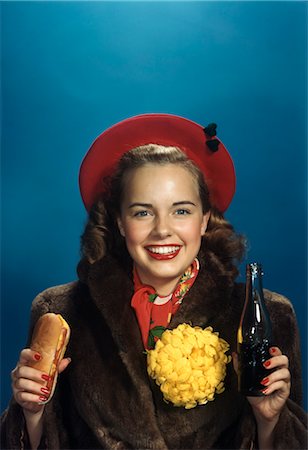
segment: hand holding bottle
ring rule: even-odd
[[[272,329],[270,317],[267,309],[263,293],[262,280],[263,271],[260,264],[252,263],[246,265],[246,285],[245,302],[238,330],[237,346],[238,352],[233,359],[235,369],[238,375],[239,389],[242,394],[246,396],[252,406],[257,419],[272,420],[278,416],[290,392],[290,381],[289,362],[287,356],[283,355],[280,349],[272,345]]]
[[[278,347],[271,347],[270,352],[271,358],[265,361],[264,366],[269,372],[260,383],[265,387],[261,392],[265,395],[261,397],[247,397],[247,398],[253,409],[257,420],[259,418],[263,420],[271,421],[278,417],[290,393],[290,373],[288,368],[289,364],[288,357],[282,354]]]
[[[258,427],[258,433],[259,449],[273,448],[273,431],[279,419],[280,414],[290,393],[290,373],[288,368],[289,364],[287,356],[283,355],[278,347],[271,347],[269,351],[271,357],[264,362],[264,367],[270,371],[260,382],[265,387],[262,391],[263,396],[247,396],[247,400],[251,405]],[[237,353],[232,353],[233,365],[237,374],[238,372],[238,357]]]
[[[237,335],[237,348],[238,354],[234,353],[233,358],[234,367],[238,375],[238,384],[239,390],[247,399],[251,405],[257,422],[259,449],[273,448],[273,431],[279,419],[283,407],[290,393],[290,381],[289,362],[287,356],[283,355],[280,349],[272,344],[272,326],[263,293],[262,280],[263,271],[260,264],[253,263],[246,266],[246,289],[245,300]]]

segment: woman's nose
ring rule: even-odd
[[[170,222],[167,217],[156,216],[155,223],[153,231],[154,235],[162,239],[172,235],[172,231]]]

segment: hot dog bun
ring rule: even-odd
[[[29,364],[30,366],[48,374],[50,379],[47,383],[46,387],[50,390],[50,395],[46,401],[40,404],[46,404],[52,397],[56,384],[58,374],[57,367],[64,356],[70,335],[70,327],[60,314],[48,313],[40,317],[36,324],[33,332],[31,345],[30,348],[41,355],[41,359],[38,361],[33,361]]]

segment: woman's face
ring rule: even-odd
[[[125,237],[127,248],[135,264],[141,281],[154,287],[160,295],[167,295],[174,289],[179,278],[192,262],[198,253],[201,243],[201,237],[204,233],[207,225],[209,214],[203,215],[197,183],[190,172],[181,166],[169,164],[161,166],[150,164],[127,173],[123,201],[121,207],[121,214],[118,223],[121,234]]]

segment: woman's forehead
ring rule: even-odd
[[[129,196],[134,195],[142,196],[146,194],[157,197],[163,197],[167,194],[172,195],[178,194],[179,196],[184,195],[199,195],[198,184],[196,178],[188,169],[177,164],[166,164],[162,165],[156,164],[147,164],[147,165],[131,170],[126,174],[123,188],[124,192],[123,193],[126,198]]]
[[[194,183],[197,181],[195,175],[186,167],[180,164],[176,163],[167,163],[163,164],[151,163],[147,163],[142,166],[135,168],[131,169],[125,173],[125,182],[139,181],[142,184],[153,179],[157,180],[158,179],[169,179],[175,182],[185,179],[185,181]]]

